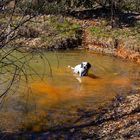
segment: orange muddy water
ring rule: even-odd
[[[44,53],[42,58],[37,54],[35,54],[33,59],[29,61],[30,68],[26,71],[28,78],[28,83],[25,82],[25,76],[21,80],[18,88],[15,93],[8,94],[1,108],[0,115],[0,129],[3,131],[19,131],[17,130],[41,131],[57,125],[66,124],[70,124],[74,122],[78,119],[79,115],[78,110],[91,111],[98,108],[106,105],[117,95],[125,95],[140,88],[139,83],[140,85],[140,68],[137,64],[130,62],[121,60],[114,57],[105,56],[84,51],[65,51],[63,52],[48,52]],[[75,75],[73,75],[72,71],[67,66],[69,65],[74,66],[78,64],[83,61],[87,61],[91,63],[92,67],[89,72],[89,76],[81,78],[81,83],[77,80]]]

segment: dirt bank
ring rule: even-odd
[[[102,38],[98,39],[95,37],[91,35],[90,35],[89,31],[85,30],[84,35],[83,45],[85,48],[90,50],[93,51],[105,54],[109,54],[115,56],[125,59],[132,60],[132,61],[140,63],[140,51],[139,49],[135,50],[134,48],[132,49],[128,47],[128,43],[130,46],[129,42],[130,44],[130,41],[133,46],[132,42],[134,42],[134,40],[128,40],[128,41],[120,39],[115,39],[110,37],[105,39],[101,37]]]
[[[78,21],[73,21],[80,24],[83,28],[83,35],[82,46],[85,48],[90,50],[91,51],[100,52],[98,53],[108,54],[119,57],[125,59],[132,60],[132,61],[140,63],[140,47],[139,43],[140,37],[139,26],[135,27],[125,27],[121,29],[120,28],[112,29],[109,25],[105,25],[107,24],[106,21],[90,20],[76,20]]]

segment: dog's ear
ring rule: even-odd
[[[87,65],[88,70],[90,67],[91,69],[91,64],[89,62]]]
[[[83,63],[81,63],[81,68],[83,68]]]

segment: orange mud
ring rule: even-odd
[[[102,79],[94,75],[90,75],[89,77],[83,77],[82,79],[82,83],[78,83],[78,80],[76,87],[69,86],[63,86],[62,84],[62,87],[51,84],[46,83],[48,82],[39,81],[32,83],[31,84],[31,88],[33,93],[39,97],[38,99],[38,103],[41,105],[47,105],[49,106],[61,102],[69,100],[78,99],[86,97],[95,96],[96,98],[96,94],[101,96],[114,96],[114,93],[109,93],[105,94],[101,93],[112,85],[114,86],[118,85],[119,86],[128,87],[131,85],[131,81],[127,78],[118,78],[113,80],[109,79]],[[97,93],[93,91],[101,91]]]

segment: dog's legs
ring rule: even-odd
[[[73,70],[75,69],[69,65],[68,64],[68,68],[71,68]]]
[[[78,83],[82,83],[82,81],[80,77],[75,78],[80,82]]]

